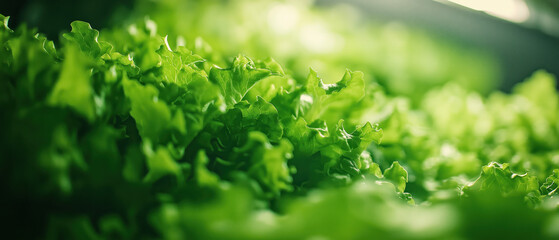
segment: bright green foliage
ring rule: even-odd
[[[12,221],[8,226],[22,238],[59,239],[482,239],[514,238],[557,239],[557,184],[559,180],[559,97],[553,76],[541,71],[515,88],[512,94],[494,93],[487,97],[452,84],[433,89],[413,103],[408,97],[390,95],[362,73],[346,70],[340,81],[323,81],[312,68],[307,75],[295,74],[272,59],[260,61],[241,55],[227,62],[203,43],[187,48],[180,41],[160,36],[155,23],[149,19],[108,32],[94,30],[88,23],[76,21],[57,44],[24,27],[12,31],[8,26],[8,17],[0,16],[0,106],[3,112],[0,116],[0,166],[6,210]],[[30,223],[37,231],[24,231]]]
[[[69,106],[89,120],[92,121],[95,117],[93,97],[93,90],[90,83],[90,73],[86,67],[85,58],[74,48],[68,48],[62,67],[60,76],[53,89],[48,102],[53,105],[64,106]]]
[[[148,139],[157,142],[159,141],[159,136],[163,135],[166,129],[171,127],[171,113],[169,107],[163,102],[158,99],[158,90],[154,87],[150,85],[142,85],[135,81],[133,81],[123,78],[123,90],[128,99],[130,99],[131,107],[130,114],[134,119],[138,128],[139,133],[142,138],[146,140]],[[184,122],[182,126],[177,127],[184,132]]]
[[[98,59],[104,54],[108,52],[112,46],[105,42],[99,42],[98,39],[99,32],[96,30],[91,28],[90,24],[85,22],[79,21],[75,21],[71,23],[72,31],[63,35],[64,39],[71,43],[76,44],[80,48],[82,52],[88,55],[94,59]]]
[[[265,190],[270,191],[274,194],[279,195],[281,190],[293,190],[291,185],[292,179],[291,174],[288,166],[287,161],[292,158],[292,151],[293,147],[289,141],[283,138],[276,147],[269,143],[265,135],[260,132],[249,132],[246,144],[235,150],[234,155],[239,157],[249,155],[251,155],[248,162],[249,166],[238,166],[246,170],[248,175],[257,179],[265,189]],[[242,162],[243,160],[233,157],[232,160],[237,161],[236,165],[247,164]]]
[[[308,239],[323,237],[335,239],[361,239],[371,237],[383,239],[452,239],[458,229],[457,212],[446,206],[419,208],[411,206],[400,200],[389,183],[366,181],[359,181],[350,187],[344,188],[313,190],[308,197],[297,199],[279,214],[266,209],[253,209],[258,203],[248,192],[235,186],[223,187],[212,203],[200,204],[185,203],[179,204],[165,204],[155,211],[152,219],[156,224],[158,232],[167,239],[181,238],[187,233],[193,233],[189,236],[199,239]],[[236,236],[230,236],[233,231]]]
[[[558,193],[559,183],[559,169],[554,169],[552,175],[546,178],[545,182],[541,185],[540,190],[542,194],[553,195]]]
[[[406,185],[408,181],[408,174],[406,170],[397,162],[394,162],[389,168],[385,170],[384,175],[386,179],[391,181],[394,182],[399,192],[404,192]]]
[[[516,174],[511,171],[508,164],[500,164],[493,162],[488,165],[483,167],[480,177],[471,185],[465,187],[464,189],[465,193],[479,191],[497,192],[506,195],[527,194],[531,192],[535,192],[539,194],[538,183],[537,178],[525,174],[521,175]]]
[[[239,102],[256,82],[262,79],[270,74],[270,70],[264,69],[257,69],[251,59],[242,56],[238,56],[233,62],[233,66],[229,69],[224,69],[212,68],[209,74],[209,80],[219,86],[228,106],[231,106]]]
[[[150,146],[149,142],[145,142],[144,145],[143,150],[146,157],[146,163],[149,170],[147,174],[144,179],[144,181],[149,182],[153,182],[159,179],[164,176],[169,175],[176,175],[178,183],[182,183],[184,181],[183,178],[180,165],[174,160],[170,154],[166,149],[162,147],[158,147],[155,151]]]
[[[204,151],[200,150],[197,155],[195,159],[195,174],[196,182],[201,186],[215,186],[219,181],[219,177],[207,169],[207,165],[209,161],[209,160]]]
[[[366,82],[375,82],[383,86],[389,93],[403,95],[413,100],[413,104],[418,103],[425,94],[434,87],[439,87],[448,82],[453,82],[467,89],[477,90],[487,93],[497,86],[500,75],[498,62],[487,52],[452,41],[446,38],[439,38],[426,31],[393,21],[387,22],[368,16],[365,11],[352,4],[336,2],[315,5],[316,1],[286,0],[279,1],[259,0],[237,0],[233,1],[213,0],[169,0],[153,2],[140,0],[136,2],[133,19],[141,19],[147,15],[158,24],[159,34],[168,35],[171,42],[179,36],[188,47],[205,58],[214,61],[221,66],[223,59],[236,56],[240,52],[262,59],[272,57],[282,64],[286,72],[301,80],[307,75],[310,66],[324,77],[326,83],[333,83],[346,68],[364,70]]]
[[[193,77],[192,74],[201,73],[191,66],[191,65],[205,61],[200,56],[192,54],[189,50],[183,47],[179,47],[176,51],[172,51],[169,46],[167,41],[165,46],[161,46],[157,52],[161,59],[161,66],[163,78],[166,82],[181,84],[185,84],[192,80]]]

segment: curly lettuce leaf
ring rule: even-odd
[[[480,177],[474,182],[464,187],[464,193],[489,192],[499,193],[505,196],[518,195],[525,195],[532,192],[539,193],[539,185],[536,177],[525,174],[520,175],[512,172],[508,163],[501,164],[494,162],[482,167],[482,171]]]
[[[63,38],[69,42],[75,44],[79,46],[80,50],[89,56],[93,59],[100,59],[100,57],[108,52],[113,47],[106,42],[98,41],[99,31],[91,28],[90,24],[86,22],[80,21],[75,21],[71,23],[72,29],[70,33],[63,34]]]
[[[397,188],[399,192],[404,192],[405,188],[406,188],[406,184],[408,181],[408,174],[406,170],[396,161],[397,162],[393,162],[391,166],[384,171],[384,178],[394,183]]]
[[[552,174],[548,177],[546,178],[545,182],[541,185],[540,190],[542,194],[547,195],[551,195],[558,194],[559,182],[559,169],[554,169]]]
[[[255,83],[270,75],[272,71],[256,67],[253,61],[243,56],[237,56],[233,62],[231,68],[226,69],[212,68],[209,73],[209,80],[214,83],[219,85],[222,94],[228,107],[231,107],[243,99],[245,95]]]

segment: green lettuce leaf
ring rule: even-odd
[[[532,192],[539,193],[539,185],[536,177],[525,174],[520,175],[512,172],[508,163],[501,164],[494,162],[482,167],[482,171],[480,176],[476,181],[469,185],[465,186],[463,190],[466,194],[478,192],[488,192],[499,193],[505,196],[518,195],[522,196]]]
[[[75,44],[79,46],[80,50],[95,60],[100,59],[100,57],[108,52],[113,47],[106,42],[101,41],[101,42],[98,41],[99,31],[91,28],[90,24],[86,22],[79,21],[75,21],[71,23],[72,29],[70,33],[63,34],[64,39],[71,43]]]
[[[49,102],[51,105],[68,106],[72,108],[77,112],[81,114],[90,121],[93,121],[95,117],[95,106],[93,98],[93,90],[91,86],[91,69],[87,67],[87,61],[77,49],[71,47],[66,50],[65,58],[59,78],[55,85],[49,98]]]
[[[553,195],[558,193],[557,189],[559,188],[559,169],[554,169],[552,174],[548,177],[546,178],[545,182],[541,185],[540,190],[542,194],[547,195]]]
[[[399,192],[403,193],[406,187],[406,183],[408,182],[408,174],[406,170],[398,163],[400,162],[393,162],[391,166],[384,171],[384,178],[390,181],[395,184],[396,187]]]
[[[268,76],[271,74],[270,70],[256,68],[253,61],[243,56],[237,56],[233,62],[231,68],[227,69],[212,68],[209,73],[209,80],[214,83],[219,85],[223,96],[228,107],[231,107],[240,101],[255,83]]]

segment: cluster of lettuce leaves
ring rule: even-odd
[[[306,78],[309,66],[320,73],[328,83],[333,83],[336,78],[329,76],[337,76],[347,68],[364,71],[366,82],[373,81],[384,87],[386,93],[402,95],[419,102],[426,91],[451,81],[467,89],[473,89],[482,93],[488,93],[500,84],[501,77],[501,68],[497,60],[487,52],[475,47],[469,46],[431,32],[396,21],[382,21],[383,17],[372,16],[362,7],[368,5],[350,1],[308,0],[283,0],[279,1],[257,0],[174,0],[156,1],[136,0],[131,15],[118,14],[114,17],[132,22],[147,16],[158,24],[161,34],[169,35],[172,43],[177,36],[181,36],[188,48],[194,49],[199,42],[207,42],[214,51],[210,54],[200,51],[196,53],[215,62],[219,60],[219,56],[234,56],[241,53],[258,58],[274,57],[294,78]],[[118,24],[124,20],[114,20]]]
[[[14,31],[8,27],[8,17],[0,16],[0,126],[0,155],[1,183],[8,231],[19,239],[370,239],[554,239],[559,238],[559,98],[554,77],[542,71],[515,88],[512,94],[494,93],[486,97],[452,84],[431,91],[418,103],[412,103],[409,98],[387,94],[379,85],[364,80],[364,73],[347,70],[339,82],[325,83],[312,68],[306,78],[293,77],[273,59],[255,61],[241,55],[223,64],[209,61],[196,53],[208,51],[203,44],[191,49],[159,35],[154,22],[147,20],[101,36],[88,23],[75,21],[57,44],[23,25]]]

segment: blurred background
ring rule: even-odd
[[[506,91],[538,69],[544,69],[559,76],[559,0],[349,0],[345,1],[325,0],[280,1],[248,0],[229,1],[223,0],[191,1],[167,0],[82,1],[64,0],[20,0],[3,6],[0,13],[11,16],[10,27],[15,28],[24,23],[37,29],[56,41],[60,33],[69,30],[71,20],[89,21],[94,28],[102,29],[101,38],[115,29],[149,19],[157,24],[159,35],[169,35],[173,45],[185,45],[204,57],[220,63],[240,53],[256,58],[272,57],[286,67],[294,77],[305,77],[309,66],[318,71],[327,82],[339,79],[346,68],[365,72],[366,77],[379,83],[390,93],[407,95],[412,99],[418,99],[431,88],[452,82],[483,94],[495,89]]]

